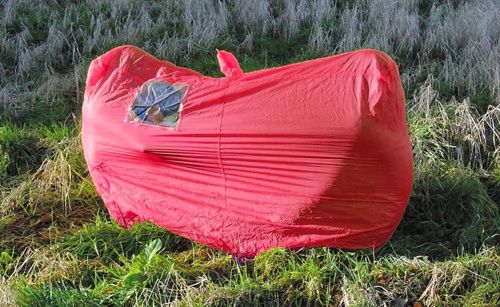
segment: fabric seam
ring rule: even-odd
[[[221,169],[223,175],[224,185],[224,209],[227,205],[227,181],[226,174],[223,162],[222,163],[221,150],[221,145],[222,137],[221,132],[225,106],[225,99],[227,90],[229,86],[229,79],[226,79],[226,85],[221,99],[222,111],[221,113],[219,126],[218,133],[218,155],[219,165]]]

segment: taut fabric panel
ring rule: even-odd
[[[272,247],[292,248],[322,246],[345,248],[375,248],[387,243],[401,219],[411,191],[412,175],[412,156],[405,115],[405,101],[397,66],[386,54],[373,50],[362,50],[274,68],[244,73],[231,53],[219,51],[218,58],[224,78],[214,78],[158,60],[141,49],[131,46],[121,46],[93,60],[89,69],[83,107],[82,134],[85,157],[91,176],[112,217],[126,228],[136,222],[150,221],[182,236],[241,257],[251,257]]]

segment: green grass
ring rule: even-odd
[[[18,199],[3,203],[12,207],[10,211],[3,207],[2,223],[4,234],[0,252],[0,272],[20,306],[73,306],[81,304],[92,306],[155,305],[167,303],[184,306],[199,305],[325,305],[342,303],[357,306],[373,306],[388,302],[421,300],[431,305],[456,306],[471,304],[499,304],[498,287],[500,275],[500,254],[498,248],[499,207],[492,199],[498,194],[498,170],[494,168],[485,183],[480,170],[462,167],[451,161],[428,166],[432,161],[428,160],[417,168],[412,196],[405,215],[393,238],[385,248],[374,254],[319,248],[289,251],[278,248],[262,254],[253,260],[240,264],[226,254],[191,242],[149,223],[135,225],[130,229],[124,229],[109,219],[89,180],[78,143],[74,139],[79,137],[73,125],[36,125],[29,127],[18,127],[9,123],[9,130],[28,133],[49,148],[39,177],[31,178]],[[75,176],[70,180],[50,177],[51,173],[69,172]],[[66,201],[71,201],[71,208],[65,209],[64,200],[59,195],[61,190],[68,191]],[[88,207],[92,209],[77,217],[70,214]],[[53,191],[42,190],[50,178]],[[30,234],[14,228],[19,222]],[[52,218],[41,223],[33,222],[48,215]],[[5,139],[14,139],[11,131]],[[11,193],[15,187],[4,190]]]
[[[392,246],[397,245],[400,253],[403,249],[408,256],[426,255],[429,257],[439,259],[453,257],[458,253],[478,251],[484,244],[496,247],[499,243],[498,230],[500,228],[500,211],[497,204],[493,201],[486,188],[479,179],[477,174],[470,170],[450,166],[417,174],[411,198],[401,224],[390,243],[383,251],[392,251]]]
[[[217,305],[234,304],[238,306],[280,304],[297,305],[328,305],[344,301],[356,306],[377,305],[384,301],[393,303],[399,298],[415,301],[420,299],[433,305],[450,306],[462,306],[468,302],[488,302],[494,305],[500,302],[498,291],[500,258],[496,249],[483,249],[474,254],[460,254],[451,260],[431,261],[424,257],[408,258],[392,254],[378,258],[353,252],[343,252],[325,248],[307,249],[293,253],[279,248],[263,253],[247,264],[239,264],[223,253],[198,245],[182,252],[166,250],[161,240],[154,237],[136,253],[109,263],[101,257],[84,259],[66,258],[61,256],[62,250],[55,244],[44,265],[36,264],[43,273],[29,275],[31,282],[19,278],[15,286],[19,300],[25,306],[69,305],[91,303],[113,305],[150,305],[175,302],[180,305],[188,305],[206,303]],[[33,257],[32,262],[41,261]],[[101,247],[103,256],[106,248]]]

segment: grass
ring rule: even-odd
[[[244,65],[247,70],[288,63],[294,58],[308,58],[362,48],[376,48],[385,51],[400,63],[405,86],[410,94],[431,74],[444,81],[446,98],[471,96],[485,105],[488,100],[498,102],[500,83],[498,66],[500,45],[499,34],[500,5],[495,0],[451,1],[404,1],[358,0],[349,2],[322,0],[309,1],[299,0],[262,0],[248,4],[244,1],[183,0],[148,3],[122,1],[117,3],[86,1],[63,4],[54,0],[33,4],[27,0],[9,1],[2,4],[3,17],[0,22],[0,114],[4,118],[49,114],[51,118],[57,117],[54,107],[62,114],[77,110],[74,101],[80,101],[86,67],[92,58],[110,48],[123,44],[135,44],[158,56],[212,75],[218,70],[212,61],[215,47],[231,49],[244,61],[246,57],[260,66]]]
[[[274,305],[411,306],[418,301],[428,306],[500,306],[500,145],[499,67],[500,51],[500,6],[497,1],[400,1],[358,0],[349,2],[321,0],[197,1],[184,0],[149,3],[134,1],[80,1],[76,3],[15,1],[7,0],[0,7],[0,306],[138,306],[161,305],[186,306],[219,305],[225,306]],[[212,76],[220,76],[214,48],[233,50],[245,72],[280,65],[370,46],[386,51],[398,62],[407,97],[408,124],[412,139],[415,164],[414,188],[404,217],[390,242],[378,252],[360,252],[318,248],[289,251],[278,248],[266,252],[242,264],[224,253],[189,241],[149,223],[135,225],[125,230],[111,220],[89,177],[82,154],[79,131],[79,121],[86,69],[94,57],[120,44],[136,44],[158,57]]]
[[[409,258],[389,255],[378,258],[353,252],[343,252],[320,248],[292,252],[277,248],[260,255],[250,263],[239,264],[227,255],[202,246],[196,245],[185,251],[165,251],[161,239],[152,236],[150,241],[134,255],[124,256],[112,263],[103,262],[101,257],[89,257],[84,260],[77,259],[61,251],[61,247],[56,244],[48,254],[32,256],[31,266],[36,267],[38,272],[29,272],[15,282],[20,305],[33,306],[62,305],[81,302],[114,305],[147,305],[172,303],[176,305],[235,305],[239,306],[280,304],[293,305],[325,305],[339,303],[352,306],[373,305],[400,300],[415,301],[419,300],[429,305],[460,306],[472,302],[498,304],[499,262],[498,250],[484,248],[473,255],[469,254],[458,255],[452,260],[431,261],[424,257]]]

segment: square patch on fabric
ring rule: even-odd
[[[171,127],[175,127],[179,119],[179,113],[182,108],[182,103],[187,92],[187,86],[178,84],[170,84],[163,81],[155,81],[157,80],[144,83],[137,95],[129,110],[126,121],[131,121]]]

